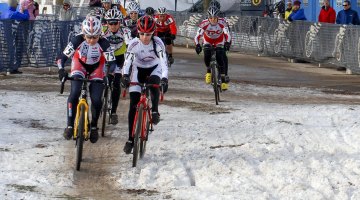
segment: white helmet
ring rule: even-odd
[[[82,33],[86,35],[92,36],[96,36],[101,35],[102,29],[101,21],[97,18],[94,16],[87,16],[85,20],[82,23]]]
[[[115,5],[121,4],[121,0],[113,0],[113,4],[117,4]]]
[[[116,20],[121,21],[123,20],[123,16],[121,12],[119,10],[115,9],[109,9],[105,14],[105,20]]]
[[[101,0],[101,3],[112,3],[112,1],[110,0]]]
[[[164,7],[159,7],[157,11],[159,15],[160,14],[166,14],[167,13],[167,9]]]
[[[208,13],[208,17],[217,17],[219,15],[220,11],[217,7],[213,6],[211,6],[210,8],[209,6],[207,13]]]
[[[137,2],[133,1],[129,3],[127,7],[127,11],[130,12],[139,12],[140,8],[139,4]]]

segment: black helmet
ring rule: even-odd
[[[215,0],[212,0],[209,5],[209,7],[210,7],[214,6],[220,10],[221,6],[219,2]]]
[[[145,9],[145,13],[148,15],[149,15],[153,16],[155,13],[155,11],[153,7],[148,7]]]

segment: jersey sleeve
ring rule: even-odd
[[[84,38],[82,34],[79,34],[77,35],[71,39],[71,40],[67,45],[63,51],[60,57],[60,65],[58,65],[59,70],[60,69],[65,67],[65,62],[66,64],[67,59],[74,55],[74,54],[76,51],[76,50],[85,39]]]
[[[128,45],[133,38],[132,38],[131,34],[131,30],[129,28],[126,27],[122,28],[122,29],[125,42],[126,45]]]
[[[128,46],[127,50],[125,54],[125,59],[124,64],[122,68],[122,74],[125,75],[129,75],[130,73],[130,68],[135,58],[135,51],[134,53],[135,46],[140,42],[136,40],[136,38],[132,40],[131,40]]]
[[[165,46],[163,42],[162,42],[160,38],[156,37],[157,38],[153,41],[156,42],[156,50],[160,60],[160,64],[162,71],[162,77],[160,78],[168,78],[168,70],[167,59]]]
[[[104,38],[100,38],[98,42],[100,46],[103,51],[103,56],[104,56],[106,61],[110,66],[115,63],[116,59],[115,57],[114,50],[111,46],[108,40]]]
[[[173,17],[171,15],[168,20],[172,20],[171,21],[169,25],[170,31],[171,34],[176,35],[177,34],[177,30],[176,23]]]

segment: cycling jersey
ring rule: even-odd
[[[59,68],[64,68],[66,62],[68,58],[72,57],[71,75],[78,74],[85,78],[86,71],[91,72],[90,79],[103,79],[105,70],[104,65],[106,60],[109,64],[113,64],[115,60],[114,52],[109,43],[105,38],[100,38],[98,42],[94,45],[89,45],[84,38],[83,34],[77,34],[68,44],[62,54],[60,63]]]
[[[103,30],[102,36],[108,40],[114,51],[115,56],[117,56],[125,53],[126,51],[126,44],[127,44],[131,41],[132,37],[131,36],[131,30],[125,27],[120,27],[118,31],[115,33],[111,32],[107,27]]]
[[[137,76],[138,68],[144,68],[146,69],[155,67],[151,75],[155,75],[161,78],[168,78],[168,69],[165,50],[165,46],[159,37],[154,36],[153,40],[147,45],[143,44],[139,38],[135,38],[129,43],[127,51],[125,57],[125,62],[123,68],[122,75],[130,75],[130,66],[132,66],[131,79],[132,82],[137,82]],[[135,91],[140,92],[140,87],[139,86],[135,87],[130,87],[130,92]],[[154,48],[153,41],[157,46],[154,52]],[[155,53],[156,50],[157,56]]]
[[[174,19],[171,15],[167,14],[166,15],[165,21],[160,21],[159,16],[160,15],[155,15],[154,19],[155,19],[157,25],[157,29],[155,30],[159,33],[160,32],[169,32],[173,35],[176,35],[177,33],[176,23]]]
[[[203,35],[203,44],[210,44],[215,46],[219,44],[223,45],[226,42],[230,42],[231,40],[231,36],[229,32],[228,26],[224,18],[218,18],[218,22],[216,25],[212,25],[208,19],[204,20],[200,23],[199,28],[197,32],[197,34],[194,39],[196,45],[199,44],[199,40]]]

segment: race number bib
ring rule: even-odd
[[[106,61],[114,61],[115,60],[115,56],[113,51],[109,52],[104,52],[104,54]]]
[[[70,45],[69,43],[65,49],[64,48],[63,54],[67,56],[68,57],[72,56],[74,54],[75,50],[73,47],[73,46],[70,42]]]

